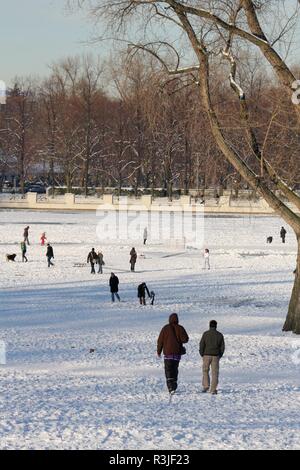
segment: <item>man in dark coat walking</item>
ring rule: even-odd
[[[151,298],[151,296],[148,288],[145,282],[144,282],[138,286],[138,297],[140,301],[140,304],[145,306],[146,304],[146,291],[149,298]]]
[[[48,267],[54,266],[53,262],[52,264],[52,259],[54,259],[54,252],[52,247],[48,242],[46,255],[48,262]]]
[[[111,273],[110,281],[109,282],[111,293],[112,298],[112,302],[115,302],[115,297],[117,298],[120,303],[120,297],[118,293],[119,289],[119,280],[117,276],[113,273]]]
[[[157,353],[160,359],[162,351],[164,355],[165,373],[167,385],[170,394],[174,394],[177,389],[178,373],[179,364],[182,356],[185,352],[185,349],[183,348],[183,344],[188,343],[189,339],[187,332],[179,323],[178,315],[174,312],[169,318],[169,324],[164,326],[160,333],[157,344]]]
[[[91,274],[96,274],[95,269],[95,265],[98,261],[98,257],[97,253],[96,253],[94,248],[93,247],[91,251],[88,255],[87,260],[87,264],[91,263]]]
[[[282,227],[280,232],[280,236],[282,240],[282,243],[285,243],[287,231],[286,230],[284,227]]]
[[[223,335],[217,331],[217,323],[214,319],[210,323],[210,330],[204,333],[201,340],[199,347],[199,352],[203,360],[203,393],[209,392],[214,395],[218,394],[217,390],[219,378],[219,366],[220,360],[223,356],[225,351],[225,343]],[[212,380],[210,380],[210,367],[212,371]]]

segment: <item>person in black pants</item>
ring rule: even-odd
[[[282,227],[280,232],[280,236],[282,240],[282,243],[285,243],[287,231],[286,230],[284,227]]]
[[[145,282],[144,282],[138,286],[138,297],[140,301],[140,305],[146,306],[146,291],[149,298],[151,298],[151,296],[148,288]]]
[[[91,251],[88,255],[87,259],[87,263],[90,263],[91,265],[91,274],[96,274],[95,269],[95,264],[97,264],[98,260],[98,256],[93,247]]]
[[[179,324],[178,315],[175,313],[169,317],[169,324],[164,326],[160,333],[157,344],[157,353],[160,359],[162,351],[164,355],[165,374],[167,386],[170,394],[174,394],[177,389],[178,372],[181,356],[186,353],[182,345],[189,341],[188,335],[185,329]]]
[[[111,292],[112,300],[113,304],[115,301],[115,297],[117,298],[119,302],[121,301],[118,293],[119,291],[119,278],[113,273],[111,273],[111,275],[109,283]]]
[[[54,259],[54,254],[52,246],[49,243],[47,246],[47,251],[46,255],[48,262],[48,267],[54,266],[53,262],[52,264],[52,259]]]

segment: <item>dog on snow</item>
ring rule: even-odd
[[[15,259],[17,255],[15,254],[7,254],[6,257],[6,261],[9,262],[15,262]]]

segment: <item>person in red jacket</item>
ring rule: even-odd
[[[41,239],[41,246],[45,246],[45,243],[47,239],[46,237],[46,233],[44,232],[41,236],[40,241]]]
[[[178,373],[179,365],[182,355],[186,353],[183,344],[188,343],[189,339],[187,332],[179,323],[178,315],[174,312],[169,318],[169,324],[165,325],[161,331],[157,343],[157,352],[159,359],[163,351],[164,356],[165,372],[167,387],[170,394],[174,394],[177,389]]]

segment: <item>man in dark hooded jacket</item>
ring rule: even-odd
[[[164,355],[165,371],[167,386],[170,394],[176,393],[177,385],[179,364],[182,356],[185,352],[183,345],[190,340],[186,331],[179,323],[178,315],[174,312],[169,318],[169,324],[164,326],[160,333],[157,344],[157,351],[158,357],[161,357],[162,351]]]

